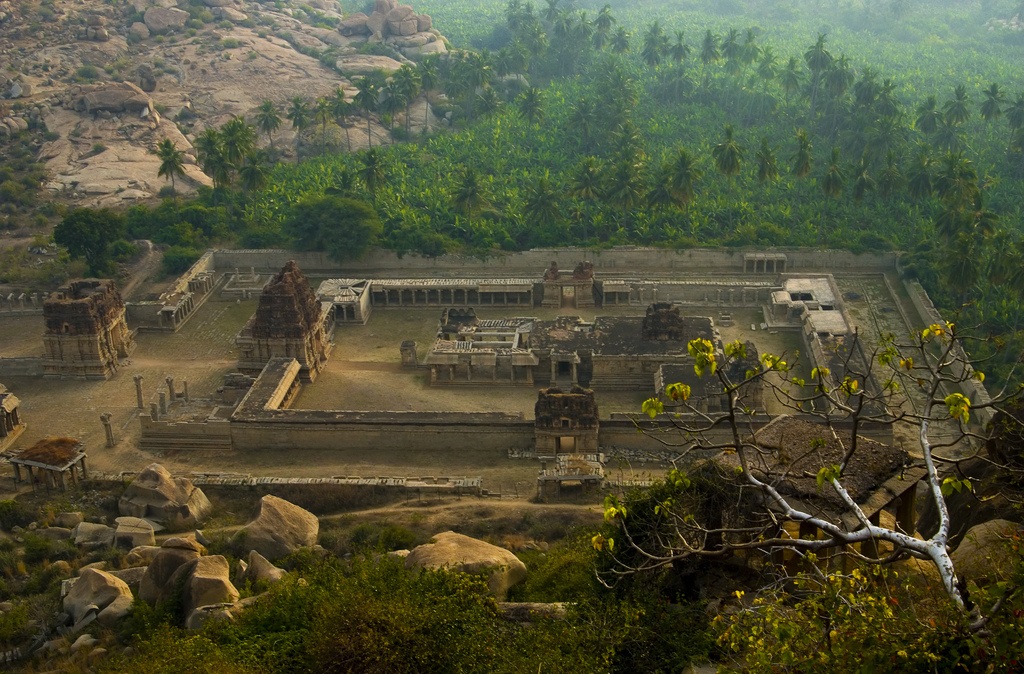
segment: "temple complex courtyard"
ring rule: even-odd
[[[440,441],[436,446],[353,448],[342,446],[330,449],[140,450],[140,413],[145,415],[170,377],[179,393],[186,382],[193,403],[178,402],[177,418],[207,414],[211,400],[216,405],[227,374],[239,371],[240,352],[235,340],[257,309],[257,295],[241,292],[236,297],[215,291],[174,331],[138,330],[135,349],[106,380],[59,379],[3,374],[3,383],[21,400],[21,416],[29,425],[14,447],[23,448],[51,435],[77,438],[88,453],[91,470],[108,473],[134,472],[157,460],[176,473],[263,475],[283,477],[377,476],[479,476],[490,491],[525,496],[532,494],[537,474],[537,460],[510,458],[492,451],[454,450]],[[415,413],[504,413],[532,421],[539,386],[480,380],[432,387],[428,369],[403,367],[400,344],[415,340],[420,364],[437,338],[441,309],[436,306],[376,306],[366,322],[337,322],[329,355],[313,381],[302,384],[287,405],[290,410]],[[906,334],[915,312],[903,284],[894,272],[836,273],[833,281],[869,350],[883,333]],[[798,366],[791,376],[808,377],[809,370],[798,332],[769,328],[763,308],[743,297],[744,303],[721,306],[681,306],[682,315],[710,317],[722,342],[753,341],[759,353],[783,354]],[[476,306],[475,313],[481,321],[528,317],[550,322],[560,316],[577,317],[592,325],[597,317],[643,317],[649,305],[634,298],[629,302],[605,302],[604,306],[529,306]],[[43,322],[39,315],[5,315],[0,322],[0,374],[5,359],[37,358],[43,350]],[[595,397],[601,420],[639,414],[642,402],[653,394],[653,387],[633,390],[597,390]],[[620,481],[657,475],[657,466],[608,466]],[[774,414],[788,411],[773,395],[764,396],[765,411]],[[109,413],[115,446],[108,447],[100,416]],[[221,271],[209,281],[218,288],[232,287],[228,272]],[[142,376],[143,410],[138,407],[135,378]],[[309,281],[314,288],[330,275],[310,274]],[[0,479],[0,491],[10,492],[12,481]],[[12,472],[7,464],[0,467],[0,477]]]

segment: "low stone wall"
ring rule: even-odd
[[[496,255],[487,259],[458,255],[446,255],[435,258],[407,255],[400,257],[392,251],[373,249],[358,260],[339,264],[323,253],[268,249],[212,250],[215,268],[219,271],[254,268],[258,272],[276,272],[287,260],[294,259],[306,274],[373,275],[377,273],[435,276],[441,275],[470,276],[490,275],[501,276],[524,273],[542,274],[553,259],[561,269],[571,269],[582,260],[593,261],[597,273],[634,273],[638,270],[683,273],[744,274],[744,254],[751,250],[701,249],[674,250],[658,248],[619,247],[610,249],[563,248],[541,249]],[[873,272],[895,270],[897,257],[896,253],[872,253],[856,255],[847,251],[799,249],[772,249],[787,256],[787,271],[791,273],[845,271]]]
[[[312,449],[366,451],[368,460],[377,451],[420,453],[427,451],[479,452],[503,456],[511,449],[532,449],[534,442],[534,422],[524,420],[521,415],[440,413],[430,415],[419,413],[314,412],[301,410],[266,411],[265,418],[231,420],[231,444],[236,451]]]
[[[961,348],[958,355],[959,359],[956,364],[960,366],[960,370],[953,373],[964,380],[959,385],[959,392],[970,400],[973,406],[982,405],[991,403],[992,399],[984,385],[972,376],[973,370],[967,362],[967,356]],[[920,320],[919,325],[925,326],[942,322],[941,314],[934,305],[924,288],[916,281],[904,281],[905,286]],[[987,425],[991,420],[994,413],[990,407],[972,410],[972,419],[983,425]]]
[[[43,358],[24,357],[22,358],[0,358],[0,377],[43,377]]]
[[[186,421],[154,421],[148,413],[139,413],[141,430],[140,449],[147,451],[193,450],[232,450],[230,422],[226,420],[213,419],[200,422]]]

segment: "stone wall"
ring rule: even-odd
[[[215,268],[221,271],[252,267],[261,272],[276,271],[293,258],[306,273],[360,275],[409,275],[498,276],[526,273],[540,276],[553,260],[562,268],[572,268],[583,259],[593,262],[596,273],[633,274],[638,270],[683,273],[715,273],[744,274],[744,250],[704,249],[675,250],[634,247],[618,247],[611,249],[597,250],[577,248],[538,249],[516,253],[508,253],[486,259],[468,256],[448,255],[432,258],[410,255],[399,257],[395,252],[374,249],[358,260],[339,264],[323,253],[257,249],[213,251]],[[873,253],[857,255],[846,251],[795,249],[772,249],[788,256],[787,272],[796,273],[815,271],[824,272],[860,271],[867,272],[895,271],[897,257],[896,253]]]
[[[904,281],[904,285],[910,297],[913,306],[918,315],[913,318],[920,327],[942,322],[942,317],[919,282],[918,281]],[[972,405],[988,404],[992,401],[991,397],[983,384],[971,376],[972,369],[967,365],[968,371],[965,375],[962,369],[954,373],[966,379],[959,386],[959,391],[971,401]],[[993,412],[992,408],[973,409],[971,418],[986,426],[992,418]],[[966,354],[960,349],[960,360],[958,364],[962,367],[967,358]]]
[[[34,357],[24,357],[22,358],[0,358],[0,377],[39,377],[43,376],[44,369],[43,364],[43,359]]]

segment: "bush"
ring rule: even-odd
[[[353,552],[387,552],[402,549],[410,549],[417,543],[415,533],[403,527],[387,524],[365,523],[359,525],[352,531],[349,542]]]
[[[55,541],[27,531],[24,536],[24,558],[26,563],[30,565],[37,564],[44,561],[52,561],[72,559],[76,556],[77,552],[73,545],[66,541],[62,542]]]
[[[81,65],[76,71],[76,77],[82,80],[87,80],[91,81],[100,78],[100,71],[95,66],[89,65]]]
[[[33,520],[33,513],[20,503],[14,500],[2,500],[0,503],[0,527],[9,532],[15,526],[25,526]]]
[[[190,248],[179,246],[172,246],[164,252],[163,263],[164,270],[169,274],[175,275],[180,274],[188,270],[202,255],[202,251]]]

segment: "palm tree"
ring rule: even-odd
[[[536,87],[531,87],[522,93],[517,100],[519,112],[523,116],[528,120],[531,125],[543,119],[544,115],[543,104],[543,93]]]
[[[1024,93],[1020,93],[1016,98],[1014,102],[1006,111],[1007,122],[1013,132],[1024,127]]]
[[[370,123],[371,119],[370,114],[377,109],[378,101],[380,90],[376,78],[372,78],[367,76],[359,79],[355,84],[358,91],[354,98],[354,102],[359,108],[363,110],[367,125],[368,141],[368,147],[372,147],[372,133]]]
[[[558,200],[558,192],[551,186],[549,174],[546,169],[528,192],[526,202],[524,206],[524,215],[535,225],[543,229],[549,229],[562,218]]]
[[[648,29],[644,37],[644,41],[641,53],[641,58],[648,67],[653,68],[657,67],[661,62],[662,56],[667,45],[667,38],[664,34],[661,26],[659,22],[655,20]]]
[[[242,158],[255,150],[257,137],[255,129],[247,123],[243,116],[235,116],[221,127],[221,133],[224,155],[227,161],[234,166],[240,165]]]
[[[707,80],[707,67],[712,63],[716,62],[721,59],[721,53],[718,46],[718,38],[710,29],[707,30],[702,42],[700,58],[702,65],[702,80],[706,86]]]
[[[432,91],[436,88],[439,81],[438,64],[438,59],[434,56],[428,56],[419,64],[418,71],[419,84],[425,95]],[[429,99],[424,107],[424,131],[428,130],[428,117],[430,110]]]
[[[779,173],[775,151],[770,145],[767,137],[762,137],[760,146],[755,155],[758,166],[757,175],[759,184],[771,183],[775,181],[779,178]]]
[[[301,97],[296,96],[291,101],[288,109],[286,112],[286,117],[291,123],[292,128],[296,133],[296,147],[298,147],[301,135],[304,130],[309,127],[311,121],[309,105],[307,101]]]
[[[955,86],[954,93],[954,97],[946,102],[943,107],[945,120],[952,126],[959,126],[968,120],[970,116],[969,100],[965,85],[960,84]]]
[[[243,160],[238,169],[239,180],[243,190],[247,192],[255,191],[263,188],[267,182],[267,167],[269,159],[264,151],[260,150],[247,155]]]
[[[603,193],[602,184],[603,168],[599,160],[589,155],[578,165],[571,182],[569,190],[570,196],[587,201],[595,201],[601,199]]]
[[[470,226],[472,225],[472,215],[490,206],[489,202],[484,193],[476,172],[472,167],[466,167],[463,177],[453,197],[453,203],[456,209],[465,215]]]
[[[334,119],[334,107],[332,99],[325,97],[320,97],[315,103],[312,116],[314,121],[321,125],[321,152],[326,152],[326,132],[327,124]]]
[[[718,171],[728,178],[731,184],[734,178],[740,173],[744,150],[734,137],[734,127],[728,123],[724,128],[724,139],[713,148],[712,153]]]
[[[919,201],[930,197],[934,190],[931,172],[932,161],[927,152],[927,147],[922,144],[907,175],[907,189],[912,199]]]
[[[338,126],[344,128],[346,136],[347,149],[350,153],[352,149],[349,127],[347,123],[347,119],[354,109],[354,105],[348,101],[344,89],[338,86],[331,100],[331,111],[333,119]]]
[[[263,133],[267,135],[270,147],[273,148],[273,133],[279,129],[281,124],[281,117],[275,104],[270,100],[264,100],[257,109],[255,120],[258,129]]]
[[[904,177],[897,161],[895,151],[889,150],[886,155],[885,160],[885,164],[879,175],[878,184],[879,190],[882,196],[887,199],[894,195],[904,181]]]
[[[383,159],[377,149],[370,148],[363,154],[360,159],[362,167],[359,171],[359,175],[362,179],[367,189],[371,196],[371,199],[375,205],[378,187],[386,182],[386,173],[384,167]]]
[[[804,55],[804,60],[811,72],[812,77],[811,86],[811,99],[810,106],[812,111],[816,110],[817,95],[820,83],[823,75],[832,65],[834,59],[832,55],[825,46],[826,38],[824,34],[819,34],[815,44],[808,48]]]
[[[612,37],[610,43],[612,52],[616,54],[622,54],[628,51],[630,46],[630,34],[625,28],[620,26]]]
[[[726,60],[725,70],[731,77],[740,74],[742,62],[741,57],[743,48],[739,41],[739,31],[733,27],[722,39],[721,44],[721,56]]]
[[[791,97],[798,92],[802,84],[804,78],[804,74],[796,57],[790,57],[782,71],[780,79],[780,85],[786,96],[787,106],[790,101]]]
[[[230,184],[232,165],[226,156],[221,133],[212,128],[207,128],[196,140],[194,145],[197,151],[197,158],[204,172],[212,179],[215,191],[220,190]]]
[[[579,138],[584,151],[589,151],[591,138],[593,132],[597,123],[597,111],[593,99],[587,98],[581,98],[570,106],[569,122],[574,132],[574,135]]]
[[[397,113],[406,108],[407,101],[398,90],[393,80],[385,85],[381,91],[381,98],[378,104],[378,110],[386,119],[388,123],[389,134],[393,133],[394,123],[394,118]],[[395,142],[392,135],[392,143]]]
[[[876,186],[876,182],[869,172],[869,163],[866,157],[862,156],[856,168],[853,184],[853,194],[855,202],[860,202],[867,193],[874,190]]]
[[[697,165],[695,158],[684,148],[678,148],[675,157],[669,162],[669,179],[668,186],[677,204],[683,209],[692,202],[695,196],[696,185],[704,174]]]
[[[922,103],[916,108],[917,116],[914,124],[917,129],[926,135],[930,135],[935,132],[942,117],[941,113],[937,109],[937,100],[935,96],[931,95]]]
[[[394,75],[392,83],[395,90],[406,102],[405,126],[407,136],[410,131],[410,118],[409,107],[415,99],[419,92],[420,82],[420,75],[417,70],[405,63]]]
[[[792,164],[792,173],[798,178],[804,178],[810,174],[812,166],[812,151],[813,147],[805,129],[798,129],[796,134],[797,144],[797,150],[791,158]]]
[[[604,195],[607,202],[622,213],[623,217],[639,205],[644,191],[644,187],[641,177],[641,167],[637,163],[626,158],[620,158],[611,169],[611,174],[607,181],[607,188]]]
[[[943,158],[935,177],[934,186],[936,192],[943,203],[956,209],[966,208],[975,198],[979,191],[977,171],[972,162],[960,152],[949,151]]]
[[[845,179],[845,174],[840,164],[840,152],[839,148],[833,148],[831,154],[830,160],[821,182],[822,190],[825,195],[834,199],[838,199],[841,195]]]
[[[157,156],[160,160],[160,164],[158,168],[158,177],[165,177],[170,180],[172,191],[176,191],[175,180],[176,177],[184,177],[184,152],[177,149],[172,140],[164,138],[157,146]]]
[[[691,55],[691,48],[684,40],[684,34],[682,30],[675,31],[675,41],[669,49],[669,56],[676,65],[682,65],[685,60]]]
[[[1002,116],[1002,105],[1005,101],[1005,95],[997,83],[992,83],[989,88],[985,91],[985,100],[981,106],[981,113],[982,117],[987,123],[998,119]]]

